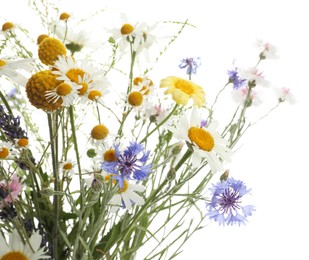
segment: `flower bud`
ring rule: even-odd
[[[98,193],[99,192],[102,190],[103,186],[102,182],[97,178],[94,178],[91,184],[91,187],[93,191]]]
[[[229,175],[229,170],[227,170],[220,176],[220,181],[223,182],[221,181],[226,181]]]
[[[182,142],[180,142],[174,146],[171,152],[173,155],[178,155],[181,151],[184,145],[184,143]]]
[[[88,149],[87,154],[88,157],[90,158],[94,158],[97,154],[95,151],[95,149],[91,148],[92,149]]]
[[[168,173],[167,176],[167,180],[170,181],[174,180],[176,176],[176,172],[174,168],[171,168]]]

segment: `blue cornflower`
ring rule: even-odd
[[[109,162],[105,161],[101,164],[101,168],[112,175],[112,178],[118,181],[119,188],[123,188],[124,182],[125,179],[144,180],[151,171],[151,164],[145,165],[148,159],[149,155],[149,151],[147,152],[144,151],[144,147],[140,144],[135,142],[130,142],[130,144],[125,151],[121,153],[119,150],[119,146],[115,144],[116,161]]]
[[[186,74],[190,75],[192,74],[196,74],[197,69],[201,64],[200,57],[196,57],[198,58],[186,58],[181,60],[181,65],[180,63],[179,68],[184,69],[182,68],[187,68],[186,73]]]
[[[235,70],[230,70],[227,72],[229,77],[229,82],[233,84],[233,88],[236,89],[238,89],[246,85],[247,81],[246,79],[241,79],[238,74],[238,68],[233,69]]]
[[[209,211],[207,214],[209,218],[219,222],[219,225],[223,224],[231,225],[236,224],[240,225],[245,224],[247,216],[251,216],[254,210],[254,206],[250,205],[242,206],[242,199],[244,195],[248,194],[251,190],[246,187],[242,181],[236,180],[232,178],[229,178],[225,181],[219,182],[210,189],[212,193],[212,197],[210,202],[206,202],[206,206]]]

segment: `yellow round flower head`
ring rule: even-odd
[[[47,71],[41,71],[31,76],[26,85],[26,90],[27,96],[31,104],[37,108],[49,111],[52,111],[57,109],[61,107],[62,101],[62,99],[58,99],[55,103],[51,102],[49,103],[45,96],[46,92],[47,91],[54,90],[58,85],[62,83],[63,82],[56,79],[57,76],[53,74],[50,70],[45,70]]]
[[[63,14],[62,12],[59,18],[60,20],[67,21],[69,18],[71,16],[67,13],[63,12]]]
[[[107,150],[104,154],[103,159],[106,161],[110,162],[117,161],[116,152],[114,149],[111,149]]]
[[[96,126],[92,129],[91,133],[91,137],[96,140],[102,140],[107,137],[107,136],[109,132],[108,128],[105,126],[101,124],[100,124]]]
[[[90,90],[88,94],[88,99],[92,100],[93,101],[94,101],[101,97],[102,95],[101,91],[97,90]]]
[[[39,45],[38,54],[39,58],[43,64],[48,65],[54,65],[54,63],[57,59],[59,55],[66,55],[66,48],[64,44],[56,38],[46,37],[47,38],[43,39]]]
[[[7,22],[3,24],[2,27],[2,31],[6,31],[11,30],[14,26],[14,24],[10,22]]]
[[[185,106],[188,102],[191,97],[193,101],[193,105],[195,105],[199,107],[202,107],[205,103],[205,93],[202,87],[192,82],[178,77],[172,76],[171,76],[161,80],[160,85],[161,88],[165,88],[166,86],[167,90],[163,93],[166,94],[171,94],[174,101],[178,104],[184,105]]]
[[[188,136],[190,140],[194,143],[201,149],[205,151],[209,152],[213,149],[214,145],[215,145],[213,136],[207,131],[204,129],[197,127],[190,127],[190,128],[188,131]]]
[[[132,92],[128,95],[128,103],[133,106],[140,106],[142,104],[143,100],[143,96],[140,92],[134,91]]]
[[[45,38],[49,37],[49,36],[45,34],[42,34],[38,36],[37,41],[38,46]]]
[[[8,157],[10,153],[9,151],[10,150],[5,147],[1,147],[3,148],[0,148],[0,159],[4,159]]]
[[[130,24],[125,24],[121,27],[120,31],[122,35],[127,35],[133,32],[134,31],[134,27]]]
[[[5,60],[0,59],[0,67],[2,67],[6,65],[7,64]]]

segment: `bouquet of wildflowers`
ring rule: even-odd
[[[293,97],[287,88],[280,89],[272,107],[258,119],[252,120],[246,113],[259,104],[257,92],[269,84],[260,70],[261,63],[276,56],[276,48],[270,44],[259,41],[254,67],[247,68],[232,67],[221,77],[226,77],[226,85],[219,89],[214,100],[207,100],[207,87],[193,79],[202,63],[199,57],[182,58],[179,62],[179,76],[170,76],[166,67],[158,78],[153,78],[155,65],[163,55],[168,55],[168,49],[187,28],[193,28],[188,22],[163,22],[151,25],[126,21],[102,33],[103,42],[92,47],[85,32],[77,30],[81,21],[67,13],[60,13],[58,9],[43,2],[32,1],[32,5],[42,23],[42,34],[34,36],[13,21],[5,21],[2,26],[0,49],[0,218],[0,259],[147,259],[176,258],[181,252],[182,247],[195,232],[203,228],[207,221],[214,221],[221,225],[243,225],[255,209],[247,200],[250,190],[243,181],[234,178],[227,167],[237,143],[246,131],[280,104],[286,101],[293,102]],[[225,122],[216,117],[215,108],[220,105],[220,97],[231,90],[236,106],[223,107],[232,116]],[[170,27],[174,31],[163,37],[156,37],[156,29],[162,26]]]

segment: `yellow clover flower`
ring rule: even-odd
[[[47,71],[41,71],[31,76],[26,85],[26,90],[27,96],[31,104],[37,108],[49,111],[52,111],[57,109],[61,107],[62,103],[62,99],[59,99],[55,102],[48,102],[47,98],[46,97],[46,91],[50,91],[55,89],[58,85],[62,83],[62,81],[58,80],[57,81],[57,76],[53,74],[50,70],[45,70]]]

